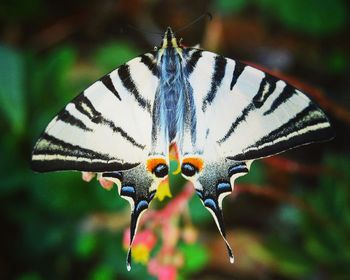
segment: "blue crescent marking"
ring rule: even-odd
[[[135,188],[132,186],[123,186],[121,190],[122,195],[131,195],[135,194]]]
[[[141,207],[142,208],[148,208],[148,204],[149,205],[147,201],[146,200],[142,200],[137,204],[136,208],[136,212],[138,213]]]
[[[232,191],[232,189],[230,183],[226,182],[220,182],[222,183],[218,183],[217,186],[217,190],[220,192],[228,192]]]
[[[216,210],[217,210],[217,208],[216,204],[214,200],[210,198],[206,198],[208,199],[205,199],[204,204],[206,207],[213,208]]]
[[[233,174],[244,172],[248,172],[246,165],[233,165],[235,166],[231,166],[229,169],[229,171],[228,171],[230,176],[235,175]]]
[[[197,195],[202,199],[203,199],[203,195],[201,191],[197,190],[196,191]]]

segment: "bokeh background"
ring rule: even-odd
[[[225,0],[186,1],[132,0],[122,1],[102,0],[52,1],[36,0],[0,0],[0,135],[0,279],[38,280],[43,279],[234,279],[350,279],[350,160],[349,155],[350,127],[350,67],[349,1],[343,0]],[[229,265],[224,245],[211,217],[181,179],[172,177],[170,186],[173,198],[154,203],[153,214],[161,213],[170,226],[147,220],[141,230],[152,244],[140,239],[141,246],[131,272],[127,272],[125,265],[126,253],[123,240],[129,221],[129,207],[127,202],[118,197],[116,189],[106,191],[96,179],[87,184],[81,178],[81,174],[72,172],[36,174],[31,171],[28,164],[32,148],[41,131],[62,107],[91,83],[121,64],[159,44],[161,36],[126,28],[129,23],[141,29],[163,32],[168,25],[177,30],[208,10],[213,14],[213,21],[203,20],[178,34],[187,46],[199,44],[202,48],[247,62],[272,73],[303,90],[325,110],[333,125],[337,135],[333,141],[303,147],[253,164],[250,174],[237,180],[235,192],[224,203],[224,212],[229,240],[235,252],[236,264]]]

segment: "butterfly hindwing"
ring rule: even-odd
[[[121,197],[125,199],[129,202],[131,209],[130,238],[130,243],[127,258],[127,267],[129,271],[131,268],[131,249],[136,233],[139,221],[142,215],[148,208],[156,192],[157,188],[161,181],[166,179],[168,175],[168,168],[169,164],[166,158],[157,158],[151,157],[146,162],[146,164],[142,163],[136,167],[129,170],[117,172],[106,172],[102,174],[103,177],[112,181],[118,186],[118,191]]]
[[[225,242],[231,262],[233,262],[234,258],[231,247],[226,239],[226,235],[222,210],[222,202],[224,197],[228,195],[233,191],[235,178],[244,175],[249,171],[250,162],[247,163],[234,161],[223,158],[218,158],[214,160],[209,159],[204,163],[206,157],[205,153],[198,157],[194,156],[188,157],[184,157],[182,161],[182,173],[184,177],[192,182],[195,188],[197,194],[203,204],[213,217],[216,224]]]

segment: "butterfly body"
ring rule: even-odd
[[[157,126],[157,118],[159,122],[161,129],[160,137],[165,143],[176,142],[178,147],[182,149],[185,131],[191,131],[190,139],[194,138],[194,131],[193,127],[195,127],[194,112],[195,108],[193,102],[193,93],[188,82],[188,72],[186,68],[186,64],[189,56],[187,50],[179,45],[171,29],[167,28],[162,43],[156,57],[156,64],[159,81],[159,86],[156,93],[156,98],[154,104],[154,108],[155,120],[152,125]],[[168,146],[164,149],[168,150]]]
[[[221,207],[223,198],[233,191],[235,179],[247,173],[253,160],[269,156],[310,142],[330,140],[334,134],[324,113],[301,92],[285,82],[243,63],[209,52],[193,48],[187,48],[180,45],[171,29],[167,28],[160,46],[157,50],[142,55],[130,61],[98,80],[72,101],[52,120],[34,147],[32,158],[32,168],[37,171],[72,170],[98,172],[105,178],[116,183],[120,195],[130,202],[132,212],[131,216],[130,245],[127,264],[130,269],[132,245],[140,217],[149,206],[160,183],[169,175],[169,146],[174,143],[177,147],[182,176],[192,182],[201,201],[212,215],[226,244],[231,262],[233,262],[233,253],[226,239]]]

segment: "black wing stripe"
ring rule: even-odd
[[[78,119],[72,115],[65,109],[64,110],[60,112],[57,116],[57,120],[59,120],[63,121],[63,122],[79,128],[85,131],[91,131],[93,130],[89,128],[79,119]]]
[[[317,110],[316,105],[310,104],[300,112],[294,117],[292,118],[286,123],[280,127],[274,130],[267,135],[260,139],[255,145],[259,146],[272,141],[281,137],[287,136],[291,133],[296,132],[309,126],[327,122],[328,124],[328,119],[323,116],[325,115],[320,115],[319,110]],[[313,117],[314,113],[318,115],[317,117]]]
[[[124,162],[116,158],[112,158],[105,154],[98,153],[89,149],[83,148],[77,145],[70,144],[45,133],[44,133],[38,143],[34,150],[31,164],[31,168],[36,171],[43,172],[62,170],[72,170],[98,172],[111,171],[130,169],[140,164],[138,163],[134,163]],[[40,148],[40,141],[47,141],[48,145],[43,148]],[[63,157],[63,159],[55,158],[49,159],[45,157],[50,155]],[[44,159],[36,159],[36,157],[41,155],[44,156]],[[68,157],[77,157],[75,159],[71,159]]]
[[[74,160],[61,160],[56,160],[45,161],[36,160],[32,160],[30,165],[32,170],[39,172],[44,172],[70,170],[89,172],[102,172],[120,170],[127,170],[136,167],[140,163],[123,163],[123,164],[116,162],[109,163],[84,161],[80,161],[78,162]]]
[[[230,158],[234,160],[246,160],[258,158],[281,152],[294,147],[315,141],[322,141],[331,139],[334,135],[327,118],[322,114],[316,106],[310,103],[308,107],[301,111],[296,116],[280,127],[274,130],[262,138],[254,144],[249,146],[243,153]],[[325,124],[319,128],[311,129],[312,126]],[[307,131],[300,133],[303,130]],[[296,136],[291,134],[296,133]],[[280,139],[280,141],[275,141]]]
[[[158,77],[158,70],[156,62],[149,56],[145,54],[144,54],[140,56],[141,60],[140,60],[143,64],[147,66],[150,71],[151,71],[154,76]],[[154,57],[153,54],[152,57]]]
[[[64,156],[71,156],[82,157],[90,159],[95,159],[95,158],[106,161],[111,160],[118,160],[110,157],[108,155],[99,153],[95,151],[88,149],[66,142],[46,133],[44,133],[41,137],[37,145],[34,150],[33,155],[39,155],[37,154],[46,155],[53,155],[58,154]],[[43,140],[48,142],[49,144],[47,147],[41,148],[40,143]]]
[[[242,112],[241,114],[235,121],[231,126],[227,132],[221,139],[217,141],[220,145],[221,144],[227,140],[232,134],[240,123],[245,120],[249,113],[251,111],[255,109],[255,107],[251,102]]]
[[[233,72],[233,75],[232,80],[230,86],[230,90],[232,90],[235,85],[236,84],[238,79],[244,70],[246,66],[246,65],[237,61],[236,60],[235,68]]]
[[[186,83],[186,86],[188,94],[188,99],[186,103],[186,107],[185,124],[186,122],[185,128],[187,130],[186,125],[190,123],[191,138],[191,142],[194,147],[197,140],[197,121],[196,108],[194,98],[193,88],[187,79]]]
[[[278,109],[280,105],[281,105],[287,101],[296,93],[295,88],[294,88],[288,84],[287,83],[282,92],[273,102],[269,110],[265,111],[263,115],[267,115],[272,113],[277,109]]]
[[[196,49],[190,57],[190,58],[187,62],[185,69],[187,73],[187,75],[190,75],[192,73],[196,66],[199,60],[202,56],[202,50],[197,50]]]
[[[253,99],[253,103],[256,108],[261,108],[270,95],[274,92],[276,88],[276,84],[278,80],[278,79],[272,76],[265,74],[265,76],[262,80],[257,94],[256,95]]]
[[[227,62],[226,58],[222,56],[217,56],[216,55],[215,60],[214,70],[211,82],[211,87],[208,93],[204,99],[203,101],[202,110],[205,111],[208,105],[210,105],[213,101],[225,75]]]
[[[52,136],[44,133],[35,148],[31,162],[31,167],[34,171],[43,172],[63,170],[74,170],[83,171],[100,172],[122,170],[130,169],[140,164],[138,163],[134,163],[124,162],[121,160],[115,158],[111,158],[107,155],[98,153],[94,151],[80,147],[80,146],[67,143]],[[41,141],[47,141],[47,145],[42,148],[40,146]],[[53,158],[49,158],[51,154]]]
[[[106,75],[99,80],[115,95],[121,102],[121,98],[115,87],[109,74]]]
[[[86,116],[91,120],[92,120],[94,116],[98,115],[99,113],[94,107],[90,101],[84,94],[80,94],[72,101],[78,111]]]
[[[244,108],[241,114],[235,121],[231,126],[227,132],[221,139],[217,141],[220,145],[221,144],[227,140],[232,134],[240,123],[245,120],[251,111],[261,108],[267,99],[275,90],[278,79],[272,76],[268,75],[266,75],[262,80],[260,84],[259,89],[257,93],[253,98],[251,103]]]
[[[118,73],[121,81],[123,85],[135,98],[140,107],[144,108],[145,109],[151,114],[151,103],[141,96],[130,74],[130,69],[128,65],[124,64],[118,68]]]
[[[265,157],[285,151],[296,147],[302,145],[314,142],[325,141],[334,138],[331,128],[327,127],[319,130],[313,130],[301,135],[297,135],[290,138],[286,141],[279,142],[278,144],[273,145],[264,147],[258,150],[251,150],[238,155],[233,157],[227,157],[230,159],[239,161],[242,160],[249,160],[261,158]]]
[[[100,123],[108,125],[114,132],[119,133],[122,137],[128,141],[134,146],[139,148],[143,150],[144,148],[145,150],[145,145],[143,145],[139,143],[137,143],[135,139],[128,135],[128,133],[121,128],[116,126],[115,125],[112,121],[106,119],[102,119]]]
[[[121,181],[123,180],[123,176],[122,172],[105,172],[102,174],[102,178],[103,177],[115,178]]]
[[[78,111],[87,116],[93,122],[97,124],[101,124],[109,126],[113,131],[114,132],[118,133],[124,138],[132,144],[132,145],[141,149],[145,149],[145,145],[136,142],[136,140],[132,137],[125,131],[121,128],[115,125],[112,121],[105,118],[103,116],[99,111],[97,111],[89,99],[83,94],[84,95],[77,96],[79,97],[74,100],[74,103]]]

